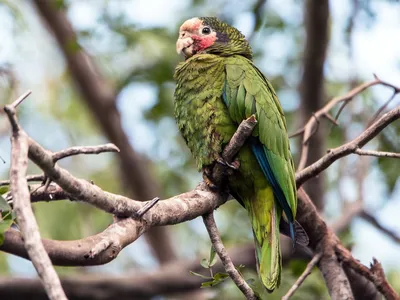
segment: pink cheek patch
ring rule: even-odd
[[[201,51],[213,45],[216,40],[217,39],[216,34],[210,34],[212,35],[204,36],[193,35],[192,38],[194,41],[194,46],[196,51]]]

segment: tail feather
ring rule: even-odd
[[[282,265],[280,248],[280,244],[279,225],[281,212],[277,213],[274,204],[274,208],[272,212],[271,225],[271,229],[266,234],[265,239],[260,243],[255,237],[256,251],[257,269],[262,281],[264,286],[268,292],[272,292],[275,288],[279,287],[281,279],[281,273]]]
[[[300,245],[303,246],[308,246],[309,242],[309,239],[307,234],[301,224],[296,221],[296,219],[293,223],[289,223],[282,218],[281,217],[280,226],[280,232],[285,235],[291,238],[294,244]],[[293,233],[294,235],[294,240],[293,237]]]

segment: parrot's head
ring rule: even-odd
[[[249,44],[244,35],[238,30],[214,17],[195,17],[184,22],[179,30],[179,36],[176,45],[177,54],[183,53],[186,59],[194,55],[200,53],[205,53],[214,54],[222,56],[239,55],[252,59],[252,52]]]

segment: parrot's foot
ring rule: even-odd
[[[202,174],[203,179],[206,184],[211,191],[218,192],[219,190],[218,186],[212,182],[212,181],[206,171],[204,170]]]
[[[226,162],[222,157],[218,157],[216,161],[220,164],[224,166],[226,166],[234,170],[238,170],[240,166],[240,163],[238,159],[236,159],[231,163]]]

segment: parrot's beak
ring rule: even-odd
[[[180,31],[179,33],[179,37],[176,43],[176,50],[178,54],[179,54],[183,53],[186,58],[193,56],[194,53],[193,46],[194,41],[193,40],[190,33],[186,31]]]

